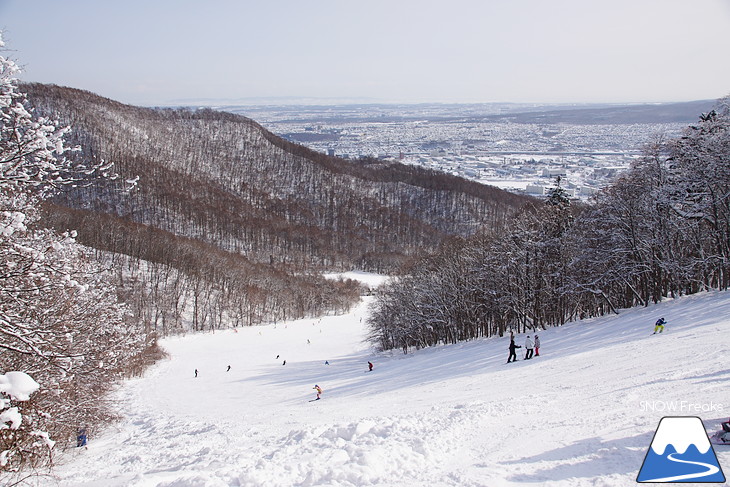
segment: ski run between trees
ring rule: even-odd
[[[730,293],[716,292],[695,295],[539,332],[541,356],[505,366],[509,336],[434,347],[410,353],[373,351],[365,342],[369,297],[351,314],[165,339],[162,344],[171,356],[151,369],[144,378],[124,382],[114,396],[124,420],[100,437],[89,438],[89,450],[74,449],[58,460],[57,479],[41,481],[41,485],[80,486],[280,486],[309,485],[558,486],[633,485],[659,419],[667,415],[700,415],[711,434],[730,414],[727,332],[730,324]],[[730,448],[716,446],[718,460],[727,470],[730,465]],[[656,319],[664,316],[668,323],[665,333],[651,336]],[[322,400],[307,403],[315,397],[314,384],[323,388]],[[525,333],[516,338],[524,347]]]

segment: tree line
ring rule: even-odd
[[[326,279],[319,273],[290,273],[286,268],[273,263],[261,264],[252,262],[242,255],[226,251],[200,240],[176,235],[158,228],[102,213],[68,208],[46,203],[44,207],[46,214],[45,222],[59,228],[78,228],[77,239],[95,249],[96,258],[115,271],[114,282],[146,332],[167,335],[251,325],[345,312],[358,301],[363,290],[356,281]]]
[[[445,237],[472,234],[480,225],[497,226],[525,202],[526,198],[456,177],[413,166],[370,160],[355,163],[315,152],[282,139],[245,117],[206,109],[144,109],[120,104],[83,91],[48,85],[24,84],[38,113],[52,113],[70,126],[69,143],[82,147],[75,157],[113,162],[120,180],[99,182],[55,196],[54,202],[64,206],[110,213],[181,235],[203,240],[229,251],[243,254],[253,262],[268,263],[271,258],[299,268],[349,269],[355,267],[385,272],[424,250],[434,250]],[[138,178],[136,189],[128,195],[115,191],[124,180]]]
[[[357,284],[321,279],[321,272],[356,268],[386,273],[452,235],[471,235],[481,226],[501,226],[526,198],[438,172],[374,160],[351,163],[285,141],[245,117],[206,109],[148,109],[124,105],[88,92],[49,85],[23,84],[37,114],[51,113],[69,126],[67,142],[80,149],[69,156],[79,161],[113,162],[117,178],[93,179],[60,192],[44,205],[45,224],[62,231],[74,228],[81,243],[104,252],[99,254],[110,266],[126,260],[125,273],[116,273],[118,285],[130,293],[134,289],[134,310],[147,329],[161,334],[244,325],[344,311],[360,298]],[[134,190],[124,191],[130,181],[134,181]]]
[[[383,349],[422,347],[477,338],[558,326],[573,320],[619,312],[621,308],[650,305],[663,299],[714,289],[727,289],[730,284],[730,116],[727,98],[719,101],[716,109],[702,116],[679,137],[668,140],[658,137],[646,146],[640,159],[586,205],[571,202],[558,181],[542,203],[524,208],[504,230],[449,240],[433,255],[420,259],[401,271],[401,276],[380,291],[370,322],[372,341]]]

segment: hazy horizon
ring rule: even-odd
[[[331,0],[258,2],[170,0],[117,2],[33,0],[0,0],[0,25],[7,48],[3,54],[17,61],[25,69],[21,79],[84,89],[126,103],[149,106],[177,104],[185,100],[258,100],[263,99],[358,100],[381,104],[447,104],[504,103],[565,104],[604,103],[617,104],[696,101],[722,98],[730,92],[730,64],[725,62],[730,26],[730,2],[719,0],[624,0],[589,2],[581,0],[510,0],[453,0],[449,2],[409,0],[354,3]]]

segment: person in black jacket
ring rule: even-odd
[[[516,348],[521,348],[521,346],[515,344],[514,337],[515,336],[511,336],[510,339],[509,352],[510,352],[507,363],[509,363],[513,361],[517,361],[516,352]]]

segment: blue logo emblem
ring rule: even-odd
[[[720,466],[701,419],[697,417],[665,417],[660,421],[637,478],[637,482],[681,482],[724,483],[726,479]]]

